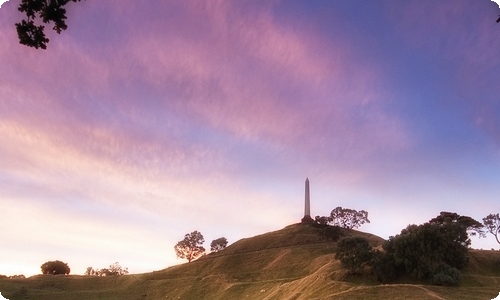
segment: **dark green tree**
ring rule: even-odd
[[[43,275],[44,274],[57,275],[62,274],[66,275],[70,273],[70,269],[68,265],[61,261],[57,260],[55,261],[49,261],[41,265],[41,270]]]
[[[484,226],[487,230],[490,233],[495,237],[496,241],[500,244],[499,233],[500,235],[500,216],[497,212],[497,214],[490,214],[487,216],[483,218],[483,222]]]
[[[177,257],[186,259],[190,262],[195,259],[201,256],[205,253],[205,248],[202,246],[204,242],[204,238],[202,234],[197,231],[193,231],[192,233],[186,234],[183,240],[178,242],[174,247]]]
[[[342,239],[338,241],[337,246],[335,253],[335,258],[339,260],[343,267],[347,268],[350,272],[355,273],[362,273],[364,265],[368,264],[372,259],[374,254],[368,240],[366,238],[358,236],[348,237]]]
[[[446,224],[455,223],[464,227],[470,236],[474,236],[478,235],[480,237],[485,237],[486,235],[484,229],[484,225],[476,220],[468,216],[462,216],[456,213],[448,212],[441,212],[438,216],[430,220],[429,223],[434,224],[442,225]]]
[[[422,225],[410,225],[401,231],[401,234],[389,238],[388,242],[383,246],[387,256],[391,259],[394,266],[393,273],[405,273],[415,278],[432,280],[434,276],[450,268],[454,268],[458,270],[462,269],[468,264],[468,247],[470,243],[466,230],[463,226],[453,223],[440,225],[438,224],[426,223]],[[389,264],[389,260],[385,258],[384,262]],[[382,269],[381,265],[376,267]]]
[[[37,48],[46,49],[49,40],[46,36],[44,30],[45,29],[44,25],[40,25],[40,23],[48,24],[53,23],[53,30],[60,34],[62,31],[67,29],[66,18],[67,20],[65,6],[70,2],[79,2],[82,0],[22,0],[18,8],[19,11],[25,14],[25,18],[20,22],[15,24],[20,43],[27,46]]]
[[[358,211],[352,209],[337,207],[332,210],[330,216],[329,220],[332,225],[342,227],[342,228],[353,229],[358,228],[365,223],[370,223],[368,216],[368,212],[364,210]]]
[[[225,237],[221,237],[212,241],[210,245],[210,251],[213,252],[217,252],[226,248],[228,243],[227,239]]]

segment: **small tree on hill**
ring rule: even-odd
[[[43,275],[44,274],[57,275],[62,274],[66,275],[70,273],[70,269],[68,265],[61,261],[57,260],[55,261],[49,261],[41,265],[41,270]]]
[[[181,259],[185,258],[190,262],[195,259],[201,256],[205,253],[205,248],[202,246],[204,242],[204,238],[201,233],[197,231],[193,231],[192,233],[186,234],[183,240],[178,242],[174,247],[177,257],[181,258]]]
[[[365,223],[370,223],[368,216],[368,212],[364,210],[358,211],[352,209],[337,207],[330,213],[330,221],[332,225],[341,227],[349,229],[353,229],[358,228]]]
[[[497,212],[497,214],[490,214],[487,216],[483,218],[483,223],[486,228],[488,231],[490,233],[495,237],[496,241],[500,244],[500,238],[499,240],[500,230],[500,216]]]
[[[228,242],[226,238],[225,237],[221,237],[221,238],[216,239],[211,242],[210,247],[211,252],[217,252],[227,247]]]

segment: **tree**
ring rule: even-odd
[[[365,223],[371,223],[368,219],[368,212],[363,210],[359,211],[359,212],[353,209],[349,209],[340,207],[336,207],[335,209],[331,211],[330,218],[330,222],[334,224],[332,225],[350,229],[358,228]]]
[[[441,225],[445,224],[454,223],[458,224],[466,228],[467,233],[472,236],[479,235],[479,237],[485,237],[486,235],[483,229],[484,225],[479,222],[471,217],[458,215],[457,213],[447,212],[441,212],[438,216],[430,220],[428,223]]]
[[[391,273],[405,273],[415,278],[432,280],[436,284],[444,284],[451,285],[452,281],[460,277],[455,275],[457,270],[462,269],[467,266],[468,260],[468,247],[470,243],[465,227],[457,223],[452,223],[438,224],[429,222],[421,225],[410,225],[402,230],[400,234],[390,238],[384,245],[386,257],[378,262],[390,266]],[[384,266],[375,266],[375,270],[383,270]],[[454,284],[459,284],[455,280]]]
[[[226,238],[225,237],[221,237],[221,238],[216,239],[211,242],[210,247],[211,252],[217,252],[227,247],[228,242]]]
[[[116,262],[112,264],[107,268],[97,269],[93,269],[93,267],[88,267],[84,275],[91,276],[119,276],[128,274],[128,268],[124,268],[117,262]]]
[[[190,262],[195,259],[201,256],[205,253],[205,249],[202,245],[204,242],[204,238],[202,234],[197,231],[193,231],[192,233],[186,234],[183,240],[178,242],[174,247],[177,257],[181,258],[181,259],[185,258]]]
[[[342,266],[346,268],[350,271],[354,273],[362,273],[363,266],[368,263],[372,260],[374,254],[370,245],[367,239],[363,237],[358,236],[342,238],[337,244],[337,248],[335,252],[335,258],[341,261]]]
[[[99,272],[101,276],[105,275],[106,276],[119,276],[128,274],[128,268],[122,268],[121,265],[117,262],[113,263],[115,264],[109,264],[111,265],[107,268],[104,268],[99,271],[101,272]]]
[[[48,274],[55,275],[62,274],[66,275],[70,273],[70,269],[68,265],[61,261],[57,260],[55,261],[49,261],[40,266],[42,267],[41,268],[42,274]]]
[[[496,214],[490,214],[487,216],[483,218],[483,223],[486,228],[490,234],[491,233],[495,238],[496,240],[500,245],[499,233],[500,235],[500,217],[498,213]]]
[[[97,276],[99,270],[94,270],[93,267],[87,267],[86,272],[83,274],[86,276]]]
[[[22,0],[18,8],[18,10],[26,15],[26,19],[24,19],[19,23],[15,24],[20,43],[30,47],[46,49],[46,46],[49,40],[45,35],[43,25],[36,25],[35,22],[37,18],[43,23],[47,24],[54,23],[53,30],[60,34],[62,30],[67,30],[67,25],[65,21],[67,19],[65,6],[70,2],[79,2],[82,0]]]

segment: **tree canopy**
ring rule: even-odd
[[[92,267],[88,267],[85,272],[84,275],[89,276],[118,276],[125,275],[129,273],[127,268],[122,267],[118,262],[116,262],[112,264],[111,263],[109,267],[100,269],[95,269]]]
[[[202,234],[197,231],[193,231],[192,233],[186,234],[183,240],[178,242],[174,247],[177,257],[184,259],[186,259],[190,262],[195,259],[201,257],[205,252],[205,248],[202,246],[204,242],[204,238]]]
[[[456,213],[448,212],[441,212],[438,216],[430,220],[429,223],[442,225],[446,224],[455,223],[466,228],[468,234],[472,236],[478,235],[480,237],[485,237],[486,235],[483,229],[484,225],[476,220],[468,216],[461,216]]]
[[[57,275],[62,274],[66,275],[70,273],[70,269],[67,263],[62,262],[62,261],[57,260],[55,261],[48,261],[41,265],[41,270],[43,275],[44,274]]]
[[[335,254],[335,258],[340,260],[343,267],[347,268],[350,272],[357,273],[361,273],[363,269],[364,264],[367,264],[373,257],[373,253],[372,248],[369,244],[368,239],[358,236],[342,238],[337,244],[337,246]]]
[[[500,216],[497,212],[497,214],[490,214],[487,216],[483,218],[483,223],[487,231],[493,235],[498,243],[500,244],[499,233],[500,235]]]
[[[53,30],[60,34],[62,31],[67,29],[66,19],[67,19],[65,6],[70,2],[79,2],[82,0],[22,0],[18,8],[19,11],[25,14],[25,18],[20,22],[15,24],[20,43],[27,46],[37,48],[46,49],[49,40],[44,33],[45,25],[37,25],[41,22],[45,24],[53,23]]]
[[[343,208],[339,206],[332,210],[330,216],[328,220],[332,225],[341,227],[349,229],[353,229],[358,228],[365,223],[370,223],[368,216],[368,212],[364,210],[358,211],[353,209]]]
[[[407,274],[415,278],[428,280],[432,283],[438,285],[457,285],[462,278],[460,270],[466,267],[469,259],[468,252],[470,241],[467,230],[477,228],[477,222],[471,218],[443,211],[440,215],[421,225],[409,225],[398,235],[390,237],[383,246],[385,253],[380,253],[374,266],[375,275],[385,281],[393,279],[401,274]]]
[[[210,251],[213,252],[217,252],[227,247],[228,242],[226,238],[225,237],[221,237],[212,241],[210,245]]]

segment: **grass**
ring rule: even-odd
[[[321,239],[319,229],[301,224],[294,224],[280,230],[240,240],[220,252],[207,255],[193,262],[150,273],[116,277],[60,276],[40,275],[25,279],[0,279],[0,291],[8,300],[33,299],[69,300],[74,299],[100,299],[104,300],[125,299],[138,300],[161,299],[298,299],[487,299],[493,299],[500,291],[500,251],[472,250],[469,266],[464,272],[464,283],[459,287],[438,287],[409,282],[387,285],[380,285],[366,277],[348,277],[347,273],[333,257],[333,244]],[[373,246],[380,246],[384,240],[371,234],[356,231],[342,230],[344,235],[361,235],[367,237]]]

